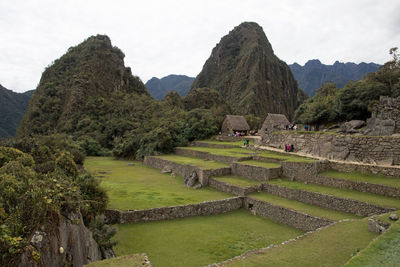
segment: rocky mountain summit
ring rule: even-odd
[[[299,89],[295,80],[287,64],[274,55],[273,49],[266,36],[262,28],[257,24],[253,22],[244,22],[232,30],[228,35],[224,36],[212,51],[211,55],[204,64],[202,71],[198,75],[192,85],[191,90],[198,88],[206,87],[214,89],[220,92],[232,109],[233,113],[238,114],[253,114],[264,118],[269,113],[281,113],[291,117],[298,106],[306,97],[305,93]]]
[[[17,134],[23,136],[34,134],[50,134],[56,132],[76,132],[78,127],[82,125],[83,121],[93,114],[87,114],[91,107],[95,108],[101,106],[104,100],[117,92],[133,93],[150,96],[147,89],[139,78],[132,75],[130,67],[124,67],[124,54],[119,48],[113,47],[108,36],[98,35],[89,38],[77,46],[69,48],[67,53],[57,60],[44,71],[39,84],[33,96],[25,116],[22,121]],[[104,108],[102,112],[107,112]]]

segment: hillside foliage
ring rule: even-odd
[[[365,78],[355,82],[349,82],[341,89],[337,89],[335,84],[331,83],[325,84],[318,89],[314,97],[308,99],[296,110],[295,115],[296,119],[303,123],[319,125],[351,120],[356,119],[365,120],[371,116],[371,107],[378,101],[380,96],[385,96],[396,97],[400,96],[400,65],[396,48],[389,50],[393,56],[393,60],[386,63],[375,72],[368,74]]]
[[[78,165],[83,163],[84,155],[83,151],[65,136],[50,136],[32,139],[26,138],[0,147],[0,252],[1,256],[0,261],[0,266],[12,266],[15,259],[23,250],[25,246],[29,244],[29,240],[33,232],[44,226],[49,230],[57,224],[59,215],[66,215],[70,212],[81,212],[86,225],[95,223],[95,216],[103,212],[107,204],[107,198],[105,193],[99,186],[99,182],[91,175],[78,169]],[[98,228],[98,237],[104,237],[107,233]],[[109,239],[102,243],[107,246]]]

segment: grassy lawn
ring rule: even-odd
[[[220,192],[208,187],[197,190],[183,186],[183,178],[178,176],[173,177],[168,174],[163,174],[158,170],[147,166],[140,162],[134,162],[134,166],[128,166],[128,163],[133,161],[116,160],[109,157],[87,157],[85,161],[85,167],[88,171],[93,172],[96,176],[101,177],[101,185],[107,192],[109,199],[109,203],[108,208],[125,210],[132,209],[145,209],[157,207],[181,205],[201,202],[209,200],[214,200],[232,197],[230,194]]]
[[[338,178],[352,181],[365,182],[382,185],[400,188],[400,178],[395,178],[382,175],[378,174],[356,172],[342,172],[331,170],[323,172],[319,175],[335,178]]]
[[[225,141],[209,140],[201,140],[203,141],[198,141],[200,142],[214,144],[232,145],[237,146],[243,146],[244,142],[243,140],[239,141],[231,141],[233,142]],[[254,141],[250,140],[249,144],[254,144]]]
[[[118,256],[135,253],[146,253],[153,266],[202,266],[234,257],[249,250],[265,247],[271,244],[277,244],[302,234],[302,232],[294,228],[279,224],[267,219],[253,215],[247,211],[242,209],[232,212],[219,215],[193,217],[168,221],[164,221],[119,225],[117,234],[115,238],[119,243],[113,248]]]
[[[110,267],[108,266],[117,267],[124,267],[128,266],[133,267],[143,267],[145,263],[145,255],[143,254],[134,254],[132,255],[127,255],[123,256],[95,262],[94,262],[84,266],[89,267]]]
[[[400,262],[400,224],[398,220],[395,224],[392,220],[392,224],[388,231],[387,231],[381,235],[369,245],[366,249],[362,250],[359,254],[351,259],[345,266],[348,267],[368,267],[381,266],[385,267],[394,266],[399,266]]]
[[[231,175],[233,176],[224,176],[212,177],[215,179],[219,181],[225,182],[230,184],[235,185],[242,187],[247,187],[259,185],[262,183],[254,180],[251,180],[243,177],[235,176]]]
[[[207,152],[216,155],[228,156],[237,157],[246,157],[250,156],[255,152],[251,150],[243,148],[234,148],[226,149],[218,148],[198,147],[181,147],[181,148],[189,150],[194,150],[203,152]]]
[[[249,195],[250,197],[264,201],[268,202],[268,203],[295,210],[311,215],[332,220],[353,219],[357,219],[362,217],[356,215],[339,211],[332,210],[330,209],[304,203],[294,200],[287,199],[264,192],[259,192],[261,193],[256,193]]]
[[[348,189],[343,189],[325,186],[313,184],[305,184],[301,182],[293,181],[288,180],[290,179],[275,179],[268,181],[268,183],[291,188],[298,189],[320,193],[331,195],[339,197],[348,198],[370,203],[381,206],[395,208],[400,210],[400,200],[395,198],[377,195],[374,194],[361,192]]]
[[[366,247],[377,235],[367,230],[367,219],[361,220],[343,221],[307,236],[294,242],[291,242],[284,245],[280,245],[268,250],[248,255],[243,259],[233,261],[229,266],[271,266],[276,267],[282,266],[286,267],[295,266],[293,267],[304,266],[311,267],[330,266],[334,267],[341,266],[349,260],[354,253]]]
[[[284,154],[278,153],[271,151],[267,151],[263,150],[258,156],[267,157],[265,158],[270,158],[282,161],[295,162],[300,162],[309,163],[317,161],[316,159],[315,159],[304,157],[297,156],[289,153],[289,152]]]
[[[196,166],[202,169],[216,169],[225,167],[229,167],[229,165],[215,161],[208,161],[203,159],[190,157],[181,156],[177,155],[176,155],[171,154],[167,155],[158,156],[156,157],[168,160],[181,164]]]
[[[245,160],[247,161],[243,161],[237,162],[241,164],[248,165],[257,166],[267,168],[276,168],[280,167],[280,164],[278,163],[274,163],[266,162],[251,160]]]

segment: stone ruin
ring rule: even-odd
[[[372,114],[371,118],[367,120],[367,129],[365,132],[365,134],[373,136],[389,136],[395,134],[400,134],[400,97],[395,98],[391,98],[386,96],[381,96],[378,103],[373,106]]]

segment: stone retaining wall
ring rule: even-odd
[[[280,177],[281,173],[281,167],[271,168],[266,168],[258,166],[249,165],[237,163],[233,163],[231,164],[232,174],[250,179],[260,181],[265,181],[276,178]]]
[[[166,207],[156,208],[144,210],[130,210],[126,211],[112,210],[107,210],[105,214],[107,222],[123,224],[128,223],[143,222],[165,220],[169,220],[194,216],[203,216],[221,214],[239,209],[243,207],[243,197],[235,197],[221,200],[209,201],[196,204],[192,204],[180,206]]]
[[[283,187],[276,185],[268,184],[264,184],[263,188],[266,192],[285,198],[291,199],[310,204],[323,207],[346,212],[355,214],[361,216],[368,216],[394,211],[395,209],[383,207],[351,199],[342,198],[334,196],[313,192],[302,190]]]
[[[295,150],[315,156],[318,156],[330,159],[354,161],[377,164],[389,164],[400,165],[400,137],[390,136],[379,136],[381,137],[369,136],[343,135],[342,134],[318,132],[312,133],[300,133],[292,131],[276,132],[263,136],[262,144],[279,148],[283,148],[284,144],[294,144]]]
[[[200,183],[204,186],[208,185],[208,179],[212,176],[222,176],[231,174],[231,168],[229,167],[222,168],[216,169],[201,169],[198,167],[189,165],[185,165],[181,164],[171,161],[155,157],[147,156],[144,160],[144,164],[158,169],[162,169],[167,166],[170,169],[175,173],[183,177],[190,175],[195,171],[197,175]]]
[[[335,170],[339,171],[346,172],[358,171],[362,173],[369,173],[380,174],[396,178],[400,178],[400,168],[397,166],[387,166],[367,165],[363,165],[357,164],[347,163],[329,162],[329,168]]]
[[[200,151],[181,148],[175,148],[174,150],[175,154],[183,156],[195,157],[210,160],[216,161],[228,164],[238,161],[253,159],[251,155],[247,157],[237,157],[229,156],[217,155],[207,152]]]
[[[326,219],[313,216],[289,209],[278,206],[259,200],[248,197],[244,200],[244,207],[250,210],[253,214],[269,218],[273,220],[296,228],[305,231],[313,231],[321,227],[326,226],[334,222],[333,221]]]
[[[392,187],[383,185],[375,184],[364,182],[351,181],[351,180],[321,176],[320,175],[312,178],[308,178],[307,181],[313,183],[328,186],[340,188],[350,189],[362,192],[367,192],[380,195],[398,198],[400,198],[400,188]]]
[[[243,136],[228,136],[220,135],[215,137],[215,140],[228,142],[232,142],[241,141],[245,139],[245,137]]]
[[[228,149],[231,148],[236,148],[239,146],[223,144],[210,143],[198,141],[195,141],[191,143],[191,146],[201,147],[216,148]]]
[[[214,178],[209,178],[209,186],[220,191],[233,194],[239,196],[245,196],[249,194],[257,192],[262,191],[263,187],[262,184],[253,186],[246,187],[242,187],[235,185],[230,184],[222,181],[220,181]]]

